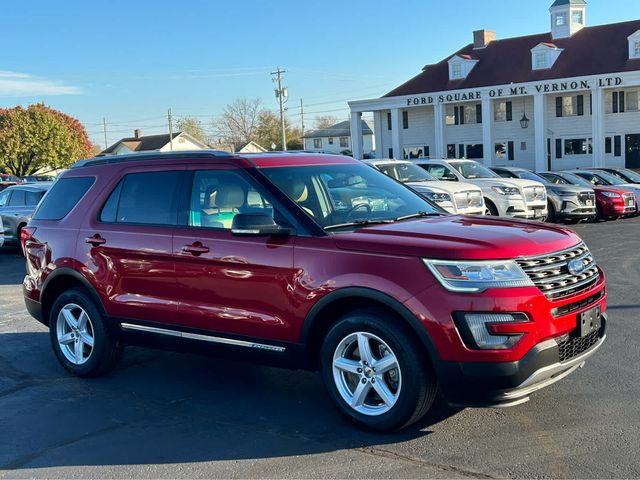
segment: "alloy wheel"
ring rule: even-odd
[[[74,365],[81,365],[87,362],[93,352],[94,344],[94,332],[93,325],[89,316],[81,306],[71,303],[64,306],[60,311],[57,317],[56,326],[57,339],[60,350],[68,361]]]
[[[338,345],[333,355],[333,376],[336,387],[343,400],[354,410],[364,415],[373,416],[381,415],[389,411],[396,403],[400,395],[402,384],[401,370],[397,357],[388,345],[379,337],[367,332],[354,332],[345,337]]]

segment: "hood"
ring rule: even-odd
[[[581,241],[575,233],[567,229],[542,223],[484,217],[458,216],[443,216],[365,227],[352,232],[334,233],[334,238],[338,248],[346,250],[363,251],[388,255],[425,257],[439,259],[501,259],[540,255],[573,247]]]
[[[559,194],[564,192],[573,194],[588,193],[592,193],[594,189],[590,189],[587,187],[577,185],[555,184],[549,184],[545,186],[547,191],[552,193]]]
[[[421,182],[408,182],[405,184],[419,191],[434,191],[452,194],[464,191],[477,191],[481,192],[481,188],[476,185],[462,182],[436,181],[423,181]]]
[[[507,178],[498,177],[496,178],[486,178],[467,180],[467,181],[483,188],[490,188],[497,185],[511,187],[517,187],[521,188],[528,187],[539,187],[544,185],[539,182],[528,180],[523,179]]]
[[[628,193],[634,193],[634,194],[638,193],[637,191],[631,188],[624,188],[620,186],[594,186],[594,190],[598,193],[605,192],[609,192],[621,194]]]

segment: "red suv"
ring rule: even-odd
[[[429,410],[439,389],[455,404],[479,406],[507,406],[525,402],[533,392],[556,381],[582,366],[605,340],[605,278],[582,240],[569,230],[539,223],[478,217],[451,216],[410,189],[361,162],[343,156],[304,154],[270,154],[239,157],[210,151],[102,157],[79,162],[56,181],[21,234],[29,269],[23,284],[27,308],[34,317],[49,326],[54,353],[65,368],[78,376],[100,375],[112,369],[125,344],[157,345],[230,355],[240,351],[258,361],[295,368],[319,369],[330,395],[339,409],[357,423],[376,430],[396,430],[419,419]]]

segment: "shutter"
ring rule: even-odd
[[[512,141],[508,141],[508,160],[513,161],[514,159],[514,142]]]
[[[556,117],[558,117],[558,118],[563,116],[563,98],[561,97],[556,97]]]
[[[464,125],[465,123],[465,108],[464,106],[460,106],[459,109],[460,125]]]
[[[460,123],[459,110],[457,106],[455,107],[454,108],[454,121],[455,125],[460,125]]]
[[[389,112],[387,112],[387,122],[388,130],[392,130],[392,120],[391,113]]]
[[[619,99],[619,111],[620,113],[624,113],[625,111],[625,93],[624,91],[620,91],[618,95]]]
[[[408,113],[407,111],[403,111],[403,129],[407,129],[409,128],[409,124]]]
[[[429,146],[424,146],[424,157],[429,158],[430,156],[430,150]]]
[[[621,150],[621,136],[615,136],[614,139],[614,154],[616,157],[620,157],[622,153]]]
[[[481,124],[482,122],[482,105],[483,104],[479,103],[477,104],[476,105],[476,123]]]
[[[555,154],[555,158],[557,159],[561,159],[562,157],[562,140],[560,139],[556,139],[555,144],[556,148],[554,149],[556,150]]]
[[[578,95],[577,98],[577,115],[579,116],[583,116],[584,114],[584,96],[582,95]]]
[[[612,92],[612,113],[618,113],[618,92]]]
[[[459,144],[459,158],[463,158],[465,157],[465,153],[464,144]]]
[[[511,101],[507,101],[506,104],[506,121],[512,121],[512,103]]]
[[[593,100],[592,102],[593,98],[591,93],[590,96],[590,115],[593,115]]]

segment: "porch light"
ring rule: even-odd
[[[523,113],[523,117],[521,118],[520,123],[521,127],[524,129],[528,128],[529,124],[530,121],[526,115],[526,114]]]

